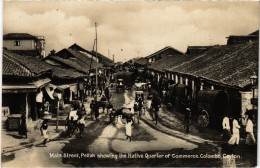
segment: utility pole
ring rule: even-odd
[[[109,48],[108,51],[108,58],[110,58],[109,52]]]
[[[97,94],[98,84],[98,74],[97,76],[98,70],[98,59],[97,46],[97,41],[98,43],[97,38],[97,24],[95,21],[95,25],[96,37],[96,64],[97,62],[96,69],[96,92]]]
[[[113,63],[115,63],[114,58],[114,53],[113,56]]]

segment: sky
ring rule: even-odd
[[[110,58],[114,55],[116,61],[126,61],[135,57],[145,57],[167,46],[171,46],[179,51],[186,52],[188,46],[227,44],[226,43],[228,35],[245,35],[253,32],[259,29],[259,2],[255,1],[228,1],[224,2],[218,1],[205,2],[199,1],[134,1],[130,2],[122,1],[50,1],[9,2],[5,1],[3,5],[3,34],[12,33],[27,33],[38,36],[44,36],[46,41],[46,55],[53,49],[59,51],[76,43],[86,49],[92,50],[95,37],[95,21],[97,25],[98,46],[97,51]]]

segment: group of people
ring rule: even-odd
[[[223,127],[223,138],[224,140],[228,140],[228,144],[235,145],[239,145],[240,137],[240,131],[241,127],[239,124],[239,116],[237,115],[233,118],[232,125],[232,137],[231,134],[231,129],[229,120],[230,120],[228,115],[226,115],[223,119],[222,125]],[[254,135],[253,126],[254,128],[253,119],[253,115],[248,115],[247,122],[246,121],[246,126],[245,130],[247,135],[245,144],[248,145],[252,145],[256,144],[256,140]]]

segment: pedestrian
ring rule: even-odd
[[[102,103],[103,113],[104,113],[106,106],[106,104],[105,104],[107,100],[105,96],[106,95],[102,95],[102,96],[100,100]]]
[[[48,123],[47,125],[48,120],[45,119],[43,122],[41,128],[40,126],[41,134],[43,137],[44,138],[43,145],[46,146],[46,143],[48,139],[48,132],[47,131],[48,127]]]
[[[151,88],[152,90],[151,82],[148,82],[148,94],[150,97],[151,93]]]
[[[246,134],[247,132],[246,141],[246,145],[252,145],[256,144],[256,140],[253,132],[253,124],[252,119],[253,121],[253,117],[254,116],[250,115],[249,114],[246,126]]]
[[[108,102],[107,109],[107,114],[112,112],[113,107],[112,103]]]
[[[101,84],[99,87],[99,94],[101,98],[103,91]]]
[[[238,123],[238,116],[236,115],[233,120],[233,131],[232,129],[233,133],[232,136],[228,142],[230,144],[235,145],[239,145],[240,136],[239,133],[240,125]]]
[[[95,97],[96,95],[96,91],[95,87],[92,87],[92,97]]]
[[[126,129],[126,139],[128,140],[129,138],[129,143],[132,139],[132,136],[131,138],[132,134],[132,130],[133,120],[131,117],[127,117],[126,120],[126,125],[125,123]]]
[[[187,133],[189,133],[189,129],[191,122],[191,112],[190,108],[186,108],[185,111],[184,126],[184,131]]]
[[[158,117],[160,116],[158,116],[160,105],[161,107],[161,100],[158,95],[159,94],[155,94],[151,97],[153,97],[152,100],[152,105],[151,103],[153,110],[154,108],[154,112],[156,124],[157,126],[158,121]]]
[[[93,103],[92,106],[93,104],[93,109],[95,116],[96,121],[98,121],[99,113],[99,108],[98,103],[96,99],[94,99]]]
[[[21,124],[19,128],[19,135],[23,136],[24,134],[26,139],[27,137],[27,131],[26,120],[25,113],[22,113],[21,120]]]
[[[230,126],[228,114],[227,116],[227,113],[223,119],[222,125],[223,127],[223,140],[229,140],[231,136]]]
[[[78,125],[80,133],[79,132],[81,138],[82,136],[82,134],[84,130],[85,126],[85,115],[81,116],[80,116],[78,120]]]
[[[138,110],[141,116],[142,113],[143,103],[143,101],[141,97],[139,97],[138,100]]]
[[[108,87],[106,87],[105,90],[105,95],[109,103],[110,99],[110,95]]]

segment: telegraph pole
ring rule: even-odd
[[[97,47],[97,41],[98,43],[97,38],[97,24],[95,21],[95,25],[96,37],[96,64],[97,62],[96,69],[96,92],[97,94],[98,84],[98,74],[97,76],[98,70],[98,60]]]

